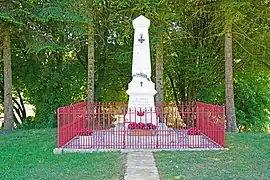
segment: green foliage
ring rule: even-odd
[[[221,84],[211,85],[213,86],[208,86],[203,89],[199,92],[197,98],[198,96],[198,101],[215,104],[224,105],[225,103],[225,87],[224,83],[219,83]]]
[[[269,51],[270,47],[268,42],[269,26],[269,9],[265,6],[270,2],[240,1],[182,1],[183,6],[179,7],[174,6],[178,18],[174,23],[182,29],[172,29],[165,52],[167,53],[166,70],[168,75],[172,76],[174,88],[172,85],[164,85],[172,91],[165,90],[167,99],[171,100],[173,95],[177,100],[195,100],[218,104],[225,104],[224,69],[224,53],[223,40],[222,36],[226,28],[232,28],[234,45],[233,47],[234,61],[235,86],[236,90],[235,94],[236,112],[238,120],[238,125],[242,131],[265,131],[269,124],[269,103],[267,99],[270,99],[268,82],[267,78],[257,78],[257,74],[269,74],[268,63],[266,60],[269,55]],[[247,103],[251,95],[253,103]],[[258,80],[254,83],[254,78]],[[165,83],[170,83],[167,79]]]
[[[25,89],[25,94],[28,98],[28,101],[36,106],[36,113],[35,120],[37,125],[40,126],[54,127],[56,124],[56,109],[60,106],[68,105],[78,101],[82,101],[85,97],[86,81],[87,73],[78,61],[74,61],[74,59],[69,57],[63,58],[64,61],[56,58],[60,57],[53,54],[47,57],[47,58],[51,60],[46,63],[46,59],[43,61],[39,59],[31,59],[23,64],[20,65],[20,74],[18,74],[18,81],[23,81]],[[29,64],[33,64],[35,66],[30,67]]]
[[[17,27],[21,27],[31,23],[31,21],[34,21],[35,17],[33,14],[34,9],[35,1],[23,0],[17,0],[7,1],[3,0],[5,1],[0,1],[0,23],[4,22]]]
[[[242,78],[237,81],[235,90],[236,96],[235,100],[236,104],[237,125],[238,125],[240,131],[249,132],[247,131],[252,131],[267,132],[270,124],[270,111],[269,113],[270,106],[269,91],[270,85],[269,87],[270,82],[269,75],[268,76],[257,75],[259,76],[251,76],[247,77],[253,79],[246,80]]]
[[[269,37],[269,20],[270,14],[269,1],[249,1],[183,0],[174,1],[170,0],[156,1],[158,0],[113,1],[94,0],[92,5],[87,0],[49,0],[45,1],[33,0],[23,1],[17,0],[13,1],[0,1],[0,30],[3,22],[12,24],[12,52],[13,86],[23,92],[25,102],[33,104],[36,109],[36,115],[33,121],[26,120],[24,127],[40,127],[55,126],[56,120],[56,109],[59,107],[86,100],[87,70],[87,23],[93,22],[95,38],[95,101],[109,102],[122,101],[126,102],[128,97],[126,93],[127,85],[131,80],[130,74],[131,70],[133,39],[132,19],[142,14],[151,19],[150,33],[152,68],[153,80],[155,76],[155,68],[154,55],[156,51],[155,43],[162,33],[164,52],[164,95],[166,101],[203,101],[209,103],[224,104],[225,100],[224,81],[224,42],[223,35],[226,27],[232,28],[233,40],[235,95],[236,114],[241,131],[263,131],[269,124],[267,110],[269,111],[269,81],[267,75],[270,65],[268,61],[270,45]],[[256,74],[261,74],[261,78]]]
[[[59,0],[55,1],[52,1],[42,4],[43,6],[40,7],[35,13],[39,21],[45,22],[54,21],[60,22],[64,22],[75,23],[73,22],[80,23],[85,23],[89,22],[89,19],[87,19],[87,14],[84,14],[75,7],[77,6],[74,6],[74,0],[64,0],[60,1]]]
[[[33,116],[29,116],[25,119],[24,119],[22,123],[18,125],[17,124],[17,129],[33,129],[37,126],[38,126],[34,120],[34,117]]]

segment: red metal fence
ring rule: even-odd
[[[137,149],[141,148],[156,149],[174,149],[197,148],[220,148],[225,147],[225,123],[224,106],[219,106],[197,102],[198,103],[187,102],[177,103],[156,103],[155,108],[151,109],[144,108],[128,109],[127,104],[123,103],[97,103],[91,104],[83,102],[69,106],[58,108],[58,147],[82,149]]]
[[[225,145],[225,107],[223,106],[219,106],[210,104],[206,104],[198,102],[197,103],[197,120],[196,127],[202,131],[205,135],[219,144],[224,147]]]
[[[61,147],[68,143],[77,135],[79,131],[85,127],[86,127],[85,114],[86,116],[86,103],[79,103],[70,106],[62,107],[58,108],[57,114],[58,116],[58,147]]]

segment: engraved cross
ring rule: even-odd
[[[137,40],[141,43],[142,43],[146,40],[143,38],[143,34],[140,34],[140,39]]]

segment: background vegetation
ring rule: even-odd
[[[233,65],[237,124],[240,131],[265,131],[269,128],[270,90],[270,64],[269,60],[270,52],[270,1],[236,0],[134,0],[95,0],[91,1],[81,0],[14,0],[12,1],[0,1],[0,32],[6,32],[10,29],[11,56],[12,60],[13,104],[16,124],[25,127],[52,127],[56,125],[56,111],[57,107],[87,100],[87,84],[89,77],[93,80],[95,101],[103,102],[116,101],[127,101],[126,89],[131,77],[131,69],[133,38],[132,20],[142,14],[151,19],[150,32],[153,82],[156,76],[155,66],[157,62],[163,61],[164,67],[163,77],[164,87],[164,101],[200,101],[218,104],[225,104],[225,81],[224,32],[230,27],[233,39]],[[4,89],[3,76],[4,69],[3,67],[5,34],[0,33],[0,57],[1,61],[0,90],[1,103],[3,104]],[[89,42],[94,44],[94,77],[87,74],[89,66]],[[35,106],[35,117],[29,117],[25,110],[25,102]]]

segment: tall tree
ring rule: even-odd
[[[18,56],[18,49],[14,48],[17,52],[11,51],[11,47],[13,47],[16,43],[20,44],[22,42],[14,42],[15,36],[22,32],[23,28],[26,23],[31,24],[31,22],[29,22],[29,18],[33,16],[30,12],[32,5],[33,1],[25,1],[16,0],[12,1],[0,1],[0,24],[3,25],[0,29],[0,32],[2,32],[3,47],[4,71],[4,83],[1,82],[0,84],[4,84],[4,86],[1,86],[1,92],[3,88],[4,94],[3,92],[4,100],[4,112],[5,124],[4,122],[5,129],[12,129],[14,125],[14,121],[17,125],[18,121],[14,117],[13,113],[13,109],[14,109],[17,114],[19,109],[13,108],[12,100],[12,69],[11,62]],[[11,56],[13,52],[17,56]],[[15,100],[14,101],[15,103],[19,103]],[[12,31],[12,36],[10,35]],[[12,38],[12,43],[10,42]]]
[[[162,118],[162,112],[164,99],[163,90],[163,52],[163,41],[162,34],[161,32],[160,38],[156,43],[156,59],[156,88],[157,92],[156,97],[156,101],[158,104],[157,108],[159,120],[163,119]]]
[[[234,97],[233,80],[233,52],[232,41],[233,43],[232,30],[234,24],[235,24],[242,19],[243,19],[243,15],[240,10],[247,4],[243,3],[238,3],[234,1],[229,2],[227,1],[223,1],[221,6],[223,10],[224,14],[223,18],[225,18],[224,25],[225,41],[224,39],[225,45],[224,44],[225,65],[225,91],[226,103],[225,107],[226,119],[226,131],[231,132],[237,132],[236,118],[235,113]]]
[[[163,41],[162,32],[161,34],[158,41],[156,43],[156,52],[155,56],[156,62],[156,91],[157,89],[156,101],[162,103],[164,101],[163,88],[163,52]]]
[[[94,66],[94,34],[93,17],[93,1],[91,0],[89,0],[88,4],[89,10],[89,17],[87,17],[92,19],[89,19],[88,28],[87,27],[88,31],[88,103],[89,101],[91,105],[94,101],[94,73],[95,75]]]
[[[13,128],[13,114],[12,95],[12,78],[11,59],[11,43],[10,26],[7,24],[5,24],[3,28],[3,34],[4,38],[3,45],[3,49],[4,69],[4,128],[8,130],[14,129]]]
[[[233,80],[233,71],[232,60],[233,56],[232,51],[232,34],[231,29],[232,28],[228,27],[225,32],[225,81],[226,81],[225,85],[226,89],[226,122],[227,120],[226,126],[226,130],[229,132],[237,132],[236,118],[235,113],[234,99]]]

